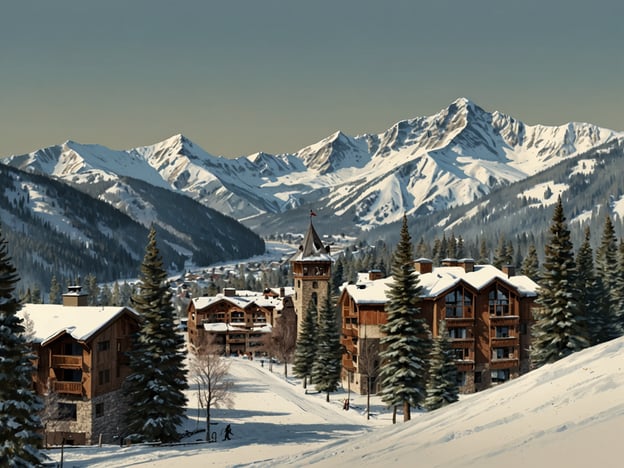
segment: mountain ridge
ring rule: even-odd
[[[177,134],[158,143],[123,151],[114,151],[98,145],[82,145],[66,142],[67,152],[48,147],[28,154],[8,157],[2,162],[24,170],[44,173],[61,179],[81,190],[97,181],[118,179],[126,175],[187,196],[202,204],[241,221],[258,232],[266,234],[265,226],[273,225],[278,215],[288,219],[300,218],[311,209],[331,213],[344,228],[356,232],[395,222],[404,215],[426,214],[468,203],[489,193],[492,189],[521,180],[576,155],[609,142],[624,139],[624,134],[590,124],[572,122],[559,126],[529,125],[497,111],[488,112],[467,98],[459,98],[435,114],[400,121],[381,133],[350,136],[339,131],[294,153],[277,154],[257,153],[232,159],[212,155],[183,135]]]

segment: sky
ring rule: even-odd
[[[584,468],[591,466],[614,468],[622,466],[621,433],[624,421],[624,336],[582,351],[488,390],[469,395],[462,395],[458,402],[433,412],[413,411],[411,421],[404,423],[400,414],[396,425],[391,424],[391,413],[376,396],[372,397],[371,418],[366,419],[366,397],[342,389],[332,394],[327,404],[324,394],[305,394],[299,379],[283,377],[283,365],[274,365],[271,373],[267,363],[231,358],[230,377],[233,382],[234,407],[213,410],[211,430],[216,434],[217,443],[195,442],[206,437],[204,432],[186,438],[184,445],[156,447],[134,446],[121,448],[116,445],[68,448],[64,452],[64,463],[75,468],[134,467],[168,468],[253,466],[257,467],[306,466],[332,467],[349,466],[386,468],[390,466],[510,468],[546,467]],[[195,389],[191,388],[188,393],[189,400],[187,429],[191,431],[204,427],[204,414],[197,409]],[[223,441],[223,430],[230,423],[234,437],[229,441]],[[47,451],[52,459],[60,461],[60,449]],[[351,409],[342,410],[345,397],[351,400]]]
[[[434,114],[459,97],[467,97],[488,111],[498,110],[530,124],[560,125],[571,121],[588,122],[615,130],[624,130],[621,50],[624,43],[624,3],[616,0],[527,0],[520,2],[440,0],[435,2],[404,0],[317,0],[309,3],[284,0],[237,0],[208,2],[203,0],[110,0],[105,2],[65,0],[50,2],[23,0],[5,3],[0,20],[0,157],[25,153],[70,140],[121,149],[154,144],[180,132],[213,155],[236,157],[262,151],[277,154],[294,152],[341,130],[350,135],[382,132],[400,120]]]

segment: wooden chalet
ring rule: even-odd
[[[420,309],[434,336],[438,335],[440,321],[445,320],[455,353],[459,390],[465,393],[474,392],[518,376],[529,371],[529,347],[531,339],[532,311],[537,294],[537,284],[524,275],[515,275],[513,267],[505,267],[501,270],[491,265],[475,265],[472,259],[445,259],[440,267],[434,267],[429,259],[417,259],[414,264],[422,291]],[[379,327],[386,322],[386,297],[392,278],[381,278],[377,271],[343,288],[339,301],[342,318],[341,342],[347,352],[343,356],[343,385],[363,394],[377,392],[378,354],[382,333]]]
[[[80,287],[73,287],[63,298],[63,304],[24,304],[19,314],[30,324],[33,350],[36,356],[36,372],[33,376],[34,386],[38,394],[42,395],[46,407],[43,417],[45,428],[44,441],[46,445],[67,444],[117,443],[122,420],[124,411],[121,385],[130,372],[129,363],[126,353],[131,347],[131,336],[139,329],[139,315],[128,307],[97,307],[87,306],[87,295],[80,292]]]
[[[222,293],[215,296],[198,297],[191,300],[188,307],[188,332],[189,344],[196,347],[205,342],[211,342],[220,347],[223,354],[262,355],[267,352],[271,332],[277,321],[283,314],[294,313],[291,288],[267,289],[262,293],[246,291],[237,291],[233,288],[225,288]]]

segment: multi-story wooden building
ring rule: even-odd
[[[33,350],[36,357],[36,372],[33,377],[34,386],[38,394],[42,395],[46,406],[44,416],[45,444],[60,444],[63,438],[66,444],[76,444],[115,443],[122,429],[121,421],[124,411],[121,385],[130,372],[126,353],[131,347],[131,336],[139,329],[139,316],[134,310],[124,307],[87,307],[87,295],[80,292],[80,287],[75,287],[63,296],[63,304],[25,304],[18,314],[26,320],[27,333],[32,337]]]
[[[531,339],[532,310],[537,294],[538,285],[525,275],[516,275],[512,267],[504,267],[502,271],[491,265],[475,265],[472,259],[455,260],[447,258],[441,267],[433,268],[431,260],[419,259],[414,262],[422,290],[420,308],[433,334],[437,337],[440,320],[445,320],[455,353],[460,390],[465,393],[473,392],[515,377],[529,370],[529,347]],[[361,278],[357,283],[343,288],[339,301],[342,318],[342,331],[341,340],[346,352],[343,356],[343,384],[360,393],[376,393],[378,384],[376,378],[379,364],[378,355],[382,324],[386,323],[386,295],[393,278],[380,278],[377,272],[366,278]]]
[[[207,339],[221,347],[223,353],[227,355],[234,354],[265,353],[268,348],[268,339],[278,319],[283,315],[294,312],[292,297],[292,288],[267,289],[262,293],[246,291],[237,291],[233,288],[225,288],[221,295],[193,298],[190,302],[188,308],[188,331],[189,343],[193,346],[198,346]]]

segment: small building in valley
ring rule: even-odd
[[[193,298],[190,302],[188,308],[188,339],[191,346],[197,347],[206,342],[210,342],[216,344],[224,355],[237,354],[265,354],[268,350],[270,337],[273,329],[282,316],[295,313],[292,298],[292,288],[265,289],[262,293],[247,291],[238,291],[233,288],[225,288],[222,293],[216,295]]]

